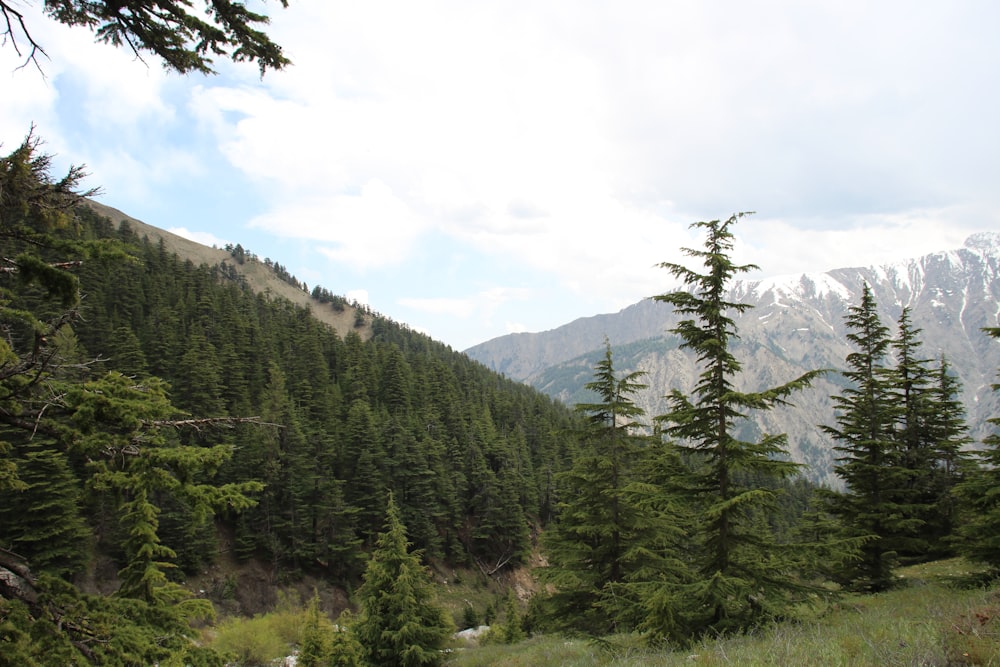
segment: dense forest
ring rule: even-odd
[[[555,503],[553,478],[570,460],[573,411],[532,389],[505,379],[450,348],[383,317],[375,315],[367,342],[355,331],[335,332],[312,317],[309,310],[248,289],[231,266],[194,266],[115,221],[100,217],[47,178],[47,160],[32,137],[4,163],[4,256],[10,258],[3,274],[4,393],[0,398],[6,482],[0,487],[0,534],[5,552],[25,560],[34,574],[50,573],[69,580],[83,572],[96,551],[113,556],[124,587],[131,574],[147,599],[159,595],[139,564],[175,580],[211,561],[224,545],[241,559],[267,562],[277,581],[314,574],[346,587],[356,584],[385,519],[390,488],[411,543],[427,558],[494,571],[521,563],[530,550],[533,535],[551,517]],[[48,197],[53,207],[32,208],[35,195]],[[344,307],[327,298],[316,307]]]
[[[278,583],[310,576],[359,593],[351,654],[368,664],[397,664],[404,652],[420,664],[436,664],[450,623],[434,605],[420,563],[475,568],[489,577],[525,565],[534,552],[546,563],[533,572],[546,586],[520,619],[512,601],[504,636],[513,642],[526,632],[641,633],[649,642],[684,645],[701,636],[738,632],[793,615],[797,606],[846,590],[881,591],[893,587],[896,566],[959,553],[998,568],[997,439],[973,455],[947,359],[926,359],[905,311],[893,331],[879,320],[870,291],[849,313],[852,352],[843,371],[816,370],[777,386],[746,393],[733,387],[741,366],[729,347],[738,334],[730,314],[748,307],[723,299],[730,279],[750,267],[731,264],[732,228],[742,216],[702,223],[706,248],[685,250],[702,268],[663,264],[686,288],[655,297],[686,316],[674,331],[703,368],[692,393],[670,392],[668,414],[648,416],[632,402],[643,373],[617,371],[610,340],[588,388],[594,400],[569,408],[381,315],[360,312],[351,331],[334,331],[306,309],[248,287],[232,264],[195,265],[136,232],[128,222],[102,218],[85,205],[78,170],[55,180],[37,138],[31,136],[0,164],[0,237],[3,241],[0,306],[0,659],[13,663],[221,664],[223,656],[197,642],[192,622],[212,618],[212,605],[180,584],[226,552],[240,561],[263,564]],[[813,488],[787,456],[785,436],[746,428],[747,413],[786,404],[823,372],[841,372],[847,386],[825,428],[838,443],[838,473],[847,485],[843,492]],[[315,287],[315,309],[351,307],[325,288]],[[245,262],[247,250],[230,248],[233,262]],[[314,604],[311,629],[325,627]],[[98,558],[114,568],[94,572]],[[278,264],[282,280],[296,280]]]

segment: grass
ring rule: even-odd
[[[930,666],[985,665],[1000,666],[1000,588],[962,588],[956,585],[972,575],[962,560],[954,559],[900,570],[901,586],[896,590],[876,595],[852,595],[795,623],[776,624],[747,634],[704,641],[680,652],[645,648],[636,636],[611,637],[601,644],[547,635],[513,645],[494,645],[454,650],[446,663],[449,667],[497,666],[630,667],[685,665],[738,665],[746,667],[780,665],[841,665],[848,666],[925,665]]]

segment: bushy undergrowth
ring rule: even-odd
[[[297,601],[287,598],[282,598],[275,611],[250,618],[233,617],[222,621],[205,636],[213,648],[225,655],[230,664],[240,666],[263,665],[290,654],[291,650],[300,643],[302,630],[306,620],[306,612]]]

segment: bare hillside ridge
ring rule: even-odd
[[[100,215],[108,217],[117,227],[124,220],[128,222],[139,237],[146,237],[155,242],[162,240],[169,251],[197,265],[205,264],[209,266],[219,265],[224,261],[244,277],[249,287],[256,293],[267,293],[287,300],[297,305],[309,308],[315,318],[331,327],[341,336],[352,330],[356,331],[364,341],[371,337],[370,316],[365,315],[366,325],[355,328],[356,309],[347,304],[342,312],[337,312],[328,304],[320,303],[308,293],[282,280],[267,266],[259,260],[248,260],[241,264],[236,262],[226,250],[206,246],[143,222],[109,206],[88,200],[89,206]]]

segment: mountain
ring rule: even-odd
[[[844,369],[849,347],[844,320],[849,308],[859,303],[863,284],[869,284],[878,303],[883,323],[895,334],[895,325],[904,307],[909,307],[926,358],[937,359],[943,354],[963,385],[962,397],[971,434],[977,441],[991,430],[985,420],[1000,413],[1000,403],[991,388],[1000,365],[1000,346],[981,331],[983,327],[997,326],[1000,307],[1000,233],[986,232],[970,236],[961,249],[937,252],[916,259],[875,266],[836,269],[823,273],[807,273],[750,281],[734,281],[728,299],[751,304],[754,308],[734,317],[739,335],[733,350],[742,364],[741,389],[755,390],[789,381],[809,369]],[[669,306],[647,299],[616,313],[583,318],[547,332],[505,335],[465,350],[470,357],[511,378],[525,382],[569,404],[588,399],[583,388],[603,350],[605,336],[613,346],[616,366],[621,372],[645,371],[648,387],[637,399],[649,417],[667,412],[664,395],[674,388],[689,391],[698,372],[691,354],[679,349],[679,338],[668,333],[679,321]],[[812,479],[835,486],[833,443],[816,425],[834,423],[832,396],[840,393],[845,381],[834,371],[794,398],[795,406],[773,411],[753,424],[764,432],[787,432],[792,458],[809,466]]]

